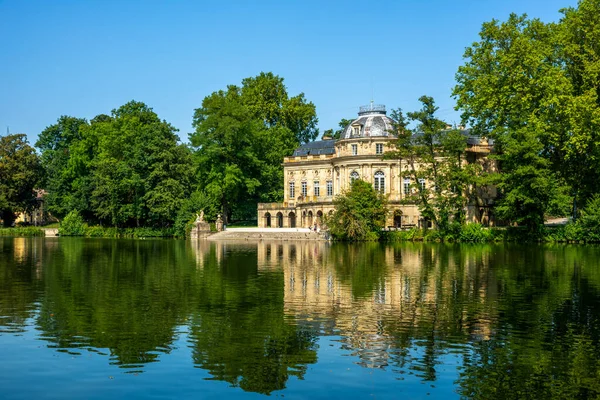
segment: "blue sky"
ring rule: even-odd
[[[302,92],[316,105],[320,130],[335,128],[340,118],[354,118],[360,105],[368,104],[373,94],[376,103],[411,112],[419,107],[418,99],[423,93],[434,97],[440,109],[439,116],[451,123],[459,121],[459,113],[453,111],[454,101],[450,96],[454,78],[465,48],[478,39],[481,23],[494,19],[505,20],[511,12],[551,21],[560,19],[559,8],[577,5],[575,0],[501,0],[359,1],[128,1],[107,0],[97,1],[34,1],[0,0],[0,133],[26,133],[32,143],[46,126],[53,124],[61,114],[90,119],[101,113],[107,113],[132,99],[144,102],[179,130],[180,136],[185,142],[190,131],[193,112],[210,93],[266,70],[284,77],[290,96]]]

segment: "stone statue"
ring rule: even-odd
[[[205,211],[201,210],[199,215],[197,212],[197,217],[194,223],[196,225],[202,222],[206,222],[204,220],[204,212]]]
[[[201,209],[200,214],[196,213],[196,218],[194,222],[194,229],[192,229],[191,236],[192,238],[196,238],[205,237],[210,234],[210,224],[204,220],[204,211]]]
[[[218,232],[219,232],[223,231],[224,227],[224,225],[223,221],[221,217],[221,214],[218,214],[216,222],[216,228]]]

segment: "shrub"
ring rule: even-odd
[[[600,241],[600,195],[596,193],[588,202],[582,211],[582,215],[577,223],[581,226],[583,235],[586,241],[593,241],[595,242]]]
[[[412,229],[404,231],[388,231],[384,232],[381,239],[388,242],[409,241],[419,241],[423,240],[422,230],[416,228],[412,228]]]
[[[43,230],[39,228],[35,227],[18,227],[14,228],[0,228],[0,236],[26,237],[37,236],[44,236],[45,234]]]
[[[375,191],[372,185],[361,180],[355,180],[352,183],[349,191],[339,196],[334,200],[335,210],[333,214],[326,219],[325,223],[329,227],[331,235],[338,240],[353,241],[378,240],[382,234],[382,228],[384,227],[387,213],[387,206],[385,197]]]
[[[460,232],[459,238],[461,242],[486,242],[490,241],[494,238],[492,233],[489,229],[485,227],[480,224],[474,223],[463,225]]]
[[[58,232],[60,236],[84,236],[86,231],[86,225],[81,217],[77,211],[71,211],[60,223]]]
[[[425,241],[432,242],[438,242],[443,241],[445,240],[445,236],[443,232],[441,230],[437,229],[426,229],[428,230],[423,230],[423,237]]]
[[[218,210],[210,200],[210,199],[204,192],[196,191],[190,196],[190,198],[184,201],[176,217],[174,224],[174,236],[179,237],[184,237],[189,236],[190,232],[193,227],[193,223],[196,219],[196,215],[200,210],[204,210],[205,214],[205,220],[215,220],[218,213]]]
[[[451,222],[447,227],[446,231],[445,231],[443,236],[445,241],[449,241],[451,242],[460,240],[460,236],[462,229],[462,225],[458,222]]]

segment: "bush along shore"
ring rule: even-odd
[[[0,236],[26,237],[45,236],[44,230],[40,228],[36,227],[16,227],[12,228],[0,228]]]
[[[173,227],[163,228],[142,227],[134,228],[122,228],[114,227],[88,226],[77,212],[70,212],[61,222],[59,226],[58,232],[60,236],[74,236],[93,237],[116,238],[168,238],[183,237],[185,233],[178,235]]]
[[[560,226],[545,226],[536,231],[532,231],[522,227],[486,227],[474,223],[463,225],[456,224],[445,232],[435,229],[422,229],[414,228],[403,231],[384,231],[380,239],[385,242],[411,241],[440,242],[481,243],[498,242],[541,243],[600,243],[600,230],[586,228],[579,223],[571,223]]]
[[[523,224],[522,226],[494,227],[489,228],[477,223],[459,223],[464,219],[459,217],[450,222],[447,214],[444,219],[436,218],[436,213],[427,211],[426,207],[418,205],[422,215],[429,215],[434,222],[435,229],[413,228],[409,230],[385,230],[386,217],[389,213],[386,198],[375,191],[371,184],[355,179],[348,191],[334,200],[335,210],[325,221],[333,240],[353,242],[362,241],[378,241],[387,242],[410,241],[447,242],[526,242],[530,243],[541,242],[570,243],[600,243],[600,195],[594,195],[580,212],[580,217],[576,220],[560,226],[548,226],[541,224]],[[540,221],[544,221],[544,216],[540,216]]]

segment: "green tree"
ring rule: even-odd
[[[71,146],[81,140],[81,128],[88,125],[85,119],[66,116],[61,116],[54,125],[49,126],[41,132],[35,145],[39,150],[41,154],[41,161],[46,174],[46,181],[44,186],[48,193],[45,199],[45,203],[46,209],[56,217],[61,218],[65,216],[70,211],[76,207],[77,202],[74,198],[72,188],[72,182],[73,176],[69,174],[67,165],[71,157]]]
[[[587,231],[586,234],[589,240],[600,241],[600,194],[596,194],[587,201],[586,207],[582,210],[582,214],[581,219],[577,222],[583,229]]]
[[[298,144],[316,139],[318,133],[316,126],[317,120],[314,104],[306,101],[303,94],[290,98],[281,78],[270,73],[262,73],[256,77],[243,79],[241,87],[233,85],[205,97],[200,108],[195,110],[193,122],[195,132],[190,135],[190,141],[194,147],[198,174],[199,189],[207,194],[215,206],[223,212],[226,222],[234,215],[240,219],[253,218],[257,202],[281,201],[283,197],[283,170],[281,163],[283,157],[291,155]]]
[[[449,129],[446,123],[435,116],[437,108],[432,97],[422,96],[419,100],[423,105],[421,110],[407,113],[407,119],[400,109],[393,111],[391,115],[395,122],[394,130],[398,136],[396,150],[386,154],[386,158],[399,158],[406,163],[405,175],[411,178],[412,193],[406,201],[417,205],[423,217],[434,222],[439,229],[446,230],[452,218],[460,222],[463,218],[468,197],[467,192],[474,182],[473,177],[480,174],[476,165],[466,165],[466,137],[457,129]],[[413,130],[408,128],[409,120],[417,124]]]
[[[388,212],[387,207],[387,199],[381,194],[376,192],[370,183],[359,180],[354,180],[351,185],[350,190],[334,199],[335,210],[333,214],[325,220],[333,237],[339,240],[350,241],[376,240],[380,237],[382,228],[385,226],[386,217]]]
[[[95,156],[91,163],[93,169],[90,180],[92,210],[99,219],[115,226],[171,226],[175,220],[178,211],[191,192],[193,177],[193,165],[190,151],[185,145],[179,144],[175,128],[165,121],[161,121],[151,108],[140,102],[132,101],[112,111],[112,119],[103,118],[92,124],[86,134],[87,142],[96,145]],[[79,149],[78,154],[85,154],[89,146]]]
[[[299,143],[304,143],[314,140],[318,135],[316,112],[314,104],[306,101],[303,93],[290,98],[284,83],[284,79],[270,72],[266,73],[262,72],[257,76],[243,79],[240,91],[244,103],[248,108],[251,116],[260,119],[267,128],[278,127],[285,127],[291,131]]]
[[[25,134],[15,134],[0,137],[0,216],[3,221],[5,227],[11,226],[15,218],[15,213],[25,211],[31,209],[35,204],[35,195],[33,190],[40,181],[42,177],[42,168],[38,157],[33,147],[29,145]]]
[[[600,3],[596,0],[581,0],[576,8],[562,9],[564,16],[558,23],[546,24],[538,20],[512,14],[506,22],[493,21],[483,24],[480,41],[467,48],[464,56],[466,63],[459,68],[454,93],[464,121],[469,123],[479,133],[496,139],[502,174],[501,209],[505,216],[528,225],[541,223],[544,215],[559,202],[558,195],[564,197],[564,184],[568,185],[575,206],[577,199],[584,201],[600,190],[600,145],[597,139],[597,133],[600,127],[600,50],[597,45],[600,38]],[[528,169],[532,164],[536,171]]]
[[[59,232],[60,236],[84,236],[85,232],[86,226],[83,219],[78,212],[74,210],[69,213],[60,223]]]

